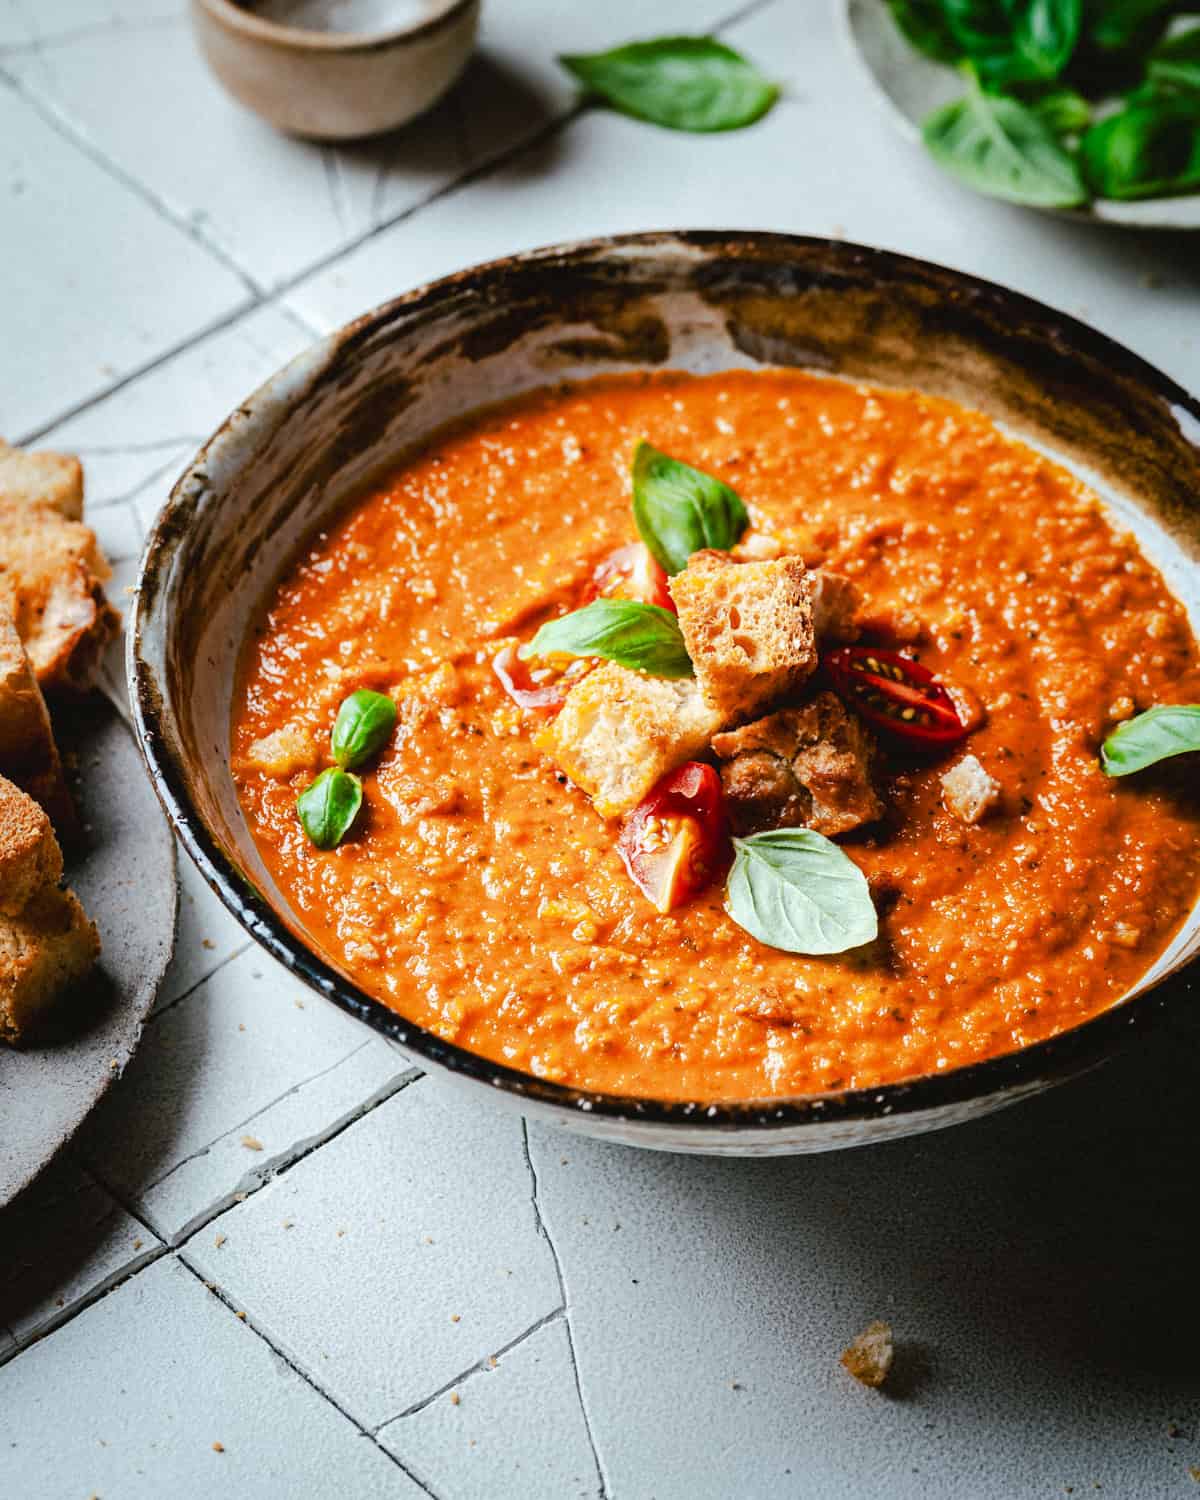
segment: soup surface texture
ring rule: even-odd
[[[872,1086],[985,1059],[1052,1035],[1111,1005],[1159,954],[1195,900],[1200,879],[1200,802],[1185,758],[1119,781],[1101,773],[1098,745],[1117,720],[1161,702],[1200,702],[1200,659],[1184,610],[1131,538],[1115,531],[1097,499],[1068,473],[975,414],[946,401],[784,371],[612,378],[536,394],[439,436],[314,542],[276,592],[245,652],[233,723],[234,774],[262,856],[316,944],[370,993],[448,1040],[543,1077],[611,1092],[710,1101]],[[1003,788],[1001,810],[972,827],[942,809],[939,778],[954,756],[924,763],[890,757],[882,783],[887,819],[841,844],[868,877],[881,922],[875,943],[834,957],[800,957],[763,946],[725,915],[722,885],[661,916],[629,881],[616,850],[617,833],[532,745],[542,720],[507,699],[490,665],[500,647],[575,604],[598,559],[634,537],[627,468],[639,436],[735,487],[759,529],[782,539],[787,550],[852,578],[864,592],[865,642],[897,645],[983,702],[987,720],[965,743]],[[323,764],[338,703],[360,686],[393,693],[401,713],[385,752],[364,772],[364,811],[340,848],[318,851],[297,822],[295,798]],[[280,731],[293,752],[265,765],[257,744]]]

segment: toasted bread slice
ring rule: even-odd
[[[76,831],[74,810],[67,788],[44,699],[10,614],[0,603],[0,777],[7,777],[44,807],[60,837],[68,837]]]
[[[66,519],[81,520],[83,501],[83,473],[79,460],[73,456],[47,451],[28,451],[13,447],[0,438],[0,500],[7,499],[24,504],[48,506]]]
[[[22,911],[38,891],[48,886],[56,886],[62,875],[62,857],[48,817],[41,807],[9,780],[0,775],[0,914],[15,915]]]
[[[597,811],[605,818],[618,817],[634,808],[660,778],[706,748],[713,734],[722,727],[722,717],[703,700],[695,681],[654,678],[610,662],[592,671],[568,693],[559,715],[536,738],[537,745],[592,799]]]
[[[34,1035],[56,998],[90,971],[99,956],[100,942],[95,926],[88,919],[74,894],[51,884],[38,891],[17,916],[0,915],[0,1040],[14,1043]]]

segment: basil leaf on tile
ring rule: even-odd
[[[1080,140],[1079,157],[1083,175],[1096,196],[1120,201],[1176,195],[1200,190],[1200,94],[1192,101],[1180,96],[1128,106],[1089,129]]]
[[[633,601],[600,598],[579,610],[545,623],[530,642],[520,649],[520,657],[563,655],[579,657],[601,657],[660,678],[685,678],[694,675],[676,616],[662,607]]]
[[[976,83],[965,97],[938,109],[925,120],[922,134],[927,149],[938,165],[973,188],[1016,203],[1048,207],[1071,207],[1085,202],[1088,195],[1076,163],[1034,111],[1012,98],[985,94]]]
[[[683,569],[692,553],[704,549],[731,550],[747,527],[750,519],[743,503],[735,491],[717,479],[685,463],[674,460],[643,439],[636,447],[632,470],[634,520],[640,536],[662,567],[672,575]]]
[[[337,767],[331,767],[321,773],[299,796],[296,803],[298,817],[309,839],[318,849],[327,850],[335,848],[353,825],[362,804],[362,786],[358,777]]]
[[[1191,752],[1200,752],[1200,705],[1163,705],[1152,708],[1119,726],[1103,743],[1101,757],[1102,768],[1109,777],[1119,777],[1137,772],[1170,757]]]
[[[739,128],[753,123],[768,111],[778,97],[778,89],[739,53],[710,37],[677,36],[627,44],[602,53],[559,56],[560,61],[587,89],[621,111],[654,124],[689,132],[712,132]]]
[[[764,944],[790,953],[831,954],[858,947],[876,938],[879,924],[864,874],[839,846],[809,829],[779,829],[732,840],[736,856],[727,883],[725,908],[730,918]]]
[[[394,729],[397,717],[396,705],[389,696],[361,688],[348,696],[340,706],[334,725],[331,738],[332,753],[338,765],[347,770],[358,767],[382,748]]]

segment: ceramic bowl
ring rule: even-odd
[[[330,32],[278,24],[261,17],[235,0],[191,0],[192,24],[199,46],[219,81],[237,100],[283,131],[312,139],[339,140],[375,135],[403,125],[428,109],[455,81],[468,61],[477,31],[480,0],[431,0],[428,19],[376,33]]]
[[[394,300],[313,346],[242,403],[180,478],[147,544],[129,634],[128,672],[140,738],[154,783],[186,847],[214,889],[251,935],[316,991],[400,1044],[432,1074],[587,1133],[647,1146],[727,1154],[791,1153],[844,1147],[949,1125],[1021,1099],[1094,1065],[1197,989],[1200,907],[1141,984],[1121,1005],[1069,1032],[1010,1056],[874,1090],[743,1103],[671,1102],[587,1093],[482,1059],[407,1021],[364,992],[317,951],[261,861],[240,810],[229,768],[231,695],[240,648],[260,605],[305,540],[430,431],[487,403],[557,381],[609,372],[668,367],[697,372],[785,364],[945,396],[985,411],[1087,477],[1129,527],[1200,623],[1200,404],[1128,351],[1066,316],[991,284],[911,259],[838,241],[742,232],[680,232],[628,236],[530,252],[460,273]]]
[[[838,8],[845,42],[871,93],[883,105],[893,125],[919,150],[924,150],[921,139],[921,124],[934,110],[962,96],[965,84],[955,69],[930,60],[916,51],[898,31],[885,0],[839,0]],[[1097,200],[1088,207],[1076,210],[1048,209],[1039,210],[1066,217],[1139,229],[1200,230],[1200,193],[1182,196],[1126,202]]]

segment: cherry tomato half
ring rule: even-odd
[[[510,698],[521,707],[551,716],[559,711],[569,690],[595,665],[594,660],[579,658],[540,658],[533,665],[519,657],[517,645],[511,643],[502,649],[492,661],[493,670]]]
[[[823,664],[835,690],[866,722],[897,740],[918,749],[937,749],[958,743],[968,732],[948,691],[934,675],[919,664],[895,652],[860,646],[849,646],[832,651],[823,657]]]
[[[639,542],[620,547],[606,557],[596,568],[585,590],[582,602],[586,604],[599,597],[630,600],[656,605],[673,613],[677,612],[669,591],[667,574],[645,545]]]
[[[689,762],[662,779],[626,819],[617,846],[630,877],[658,910],[664,914],[689,900],[713,881],[727,855],[727,831],[720,778],[715,770],[704,763]]]

